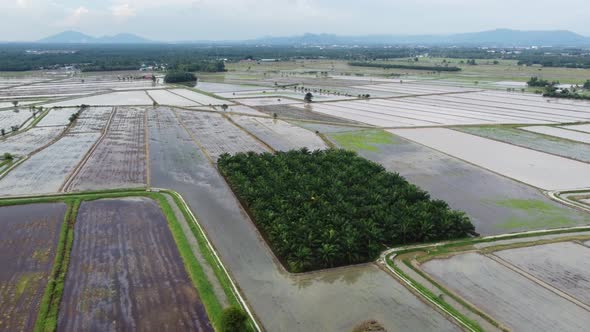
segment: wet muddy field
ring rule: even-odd
[[[476,253],[469,253],[454,256],[448,259],[432,260],[422,265],[423,269],[428,273],[479,308],[515,331],[584,331],[590,323],[590,316],[589,312],[573,303],[489,258]]]
[[[82,203],[75,225],[75,238],[62,301],[59,313],[58,331],[157,331],[170,330],[213,331],[199,297],[186,272],[174,240],[168,228],[167,222],[156,202],[143,198],[107,199]]]
[[[431,149],[398,137],[393,136],[394,141],[390,144],[375,144],[376,151],[362,149],[356,150],[360,155],[381,164],[390,171],[398,173],[428,192],[435,198],[445,200],[452,208],[464,211],[470,216],[477,231],[483,235],[492,235],[510,232],[538,229],[563,227],[590,223],[590,215],[563,206],[549,199],[539,190],[466,163]]]
[[[61,227],[66,210],[66,204],[35,204],[16,206],[0,207],[0,331],[32,331],[37,317],[41,298],[42,298],[55,257]]]
[[[79,191],[103,189],[142,187],[146,185],[147,181],[146,148],[145,109],[127,108],[118,108],[107,131],[106,135],[100,142],[87,161],[68,187],[67,191]]]

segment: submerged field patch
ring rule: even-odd
[[[213,331],[199,297],[188,276],[164,215],[155,201],[145,198],[127,198],[123,199],[106,199],[81,203],[75,226],[75,237],[59,315],[58,331],[95,330],[180,330]]]
[[[32,331],[35,324],[41,300],[52,268],[56,252],[59,235],[66,211],[66,204],[35,204],[0,207],[0,331]]]

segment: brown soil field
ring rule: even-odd
[[[43,295],[54,260],[61,227],[66,210],[66,204],[33,204],[29,205],[0,207],[0,331],[32,331],[38,314],[40,302]]]
[[[197,292],[190,281],[166,220],[157,203],[146,198],[128,198],[124,199],[107,199],[82,203],[75,226],[75,238],[59,314],[58,331],[213,331]]]

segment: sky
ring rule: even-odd
[[[590,26],[589,22],[590,0],[570,0],[562,5],[556,0],[311,0],[0,0],[0,41],[32,41],[66,30],[74,30],[96,36],[110,35],[123,32],[134,33],[152,40],[165,41],[220,40],[241,40],[269,36],[291,36],[306,33],[332,33],[342,35],[392,34],[412,35],[417,34],[444,34],[481,31],[502,28],[525,30],[570,30],[590,37]]]

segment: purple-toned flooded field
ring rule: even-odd
[[[66,204],[35,204],[16,206],[0,207],[0,331],[32,331],[37,317],[41,298],[42,298],[54,260],[61,227],[66,210]]]
[[[146,198],[127,198],[123,199],[107,199],[81,203],[75,226],[75,238],[59,314],[58,331],[213,331],[198,294],[188,276],[164,216],[156,202]]]

